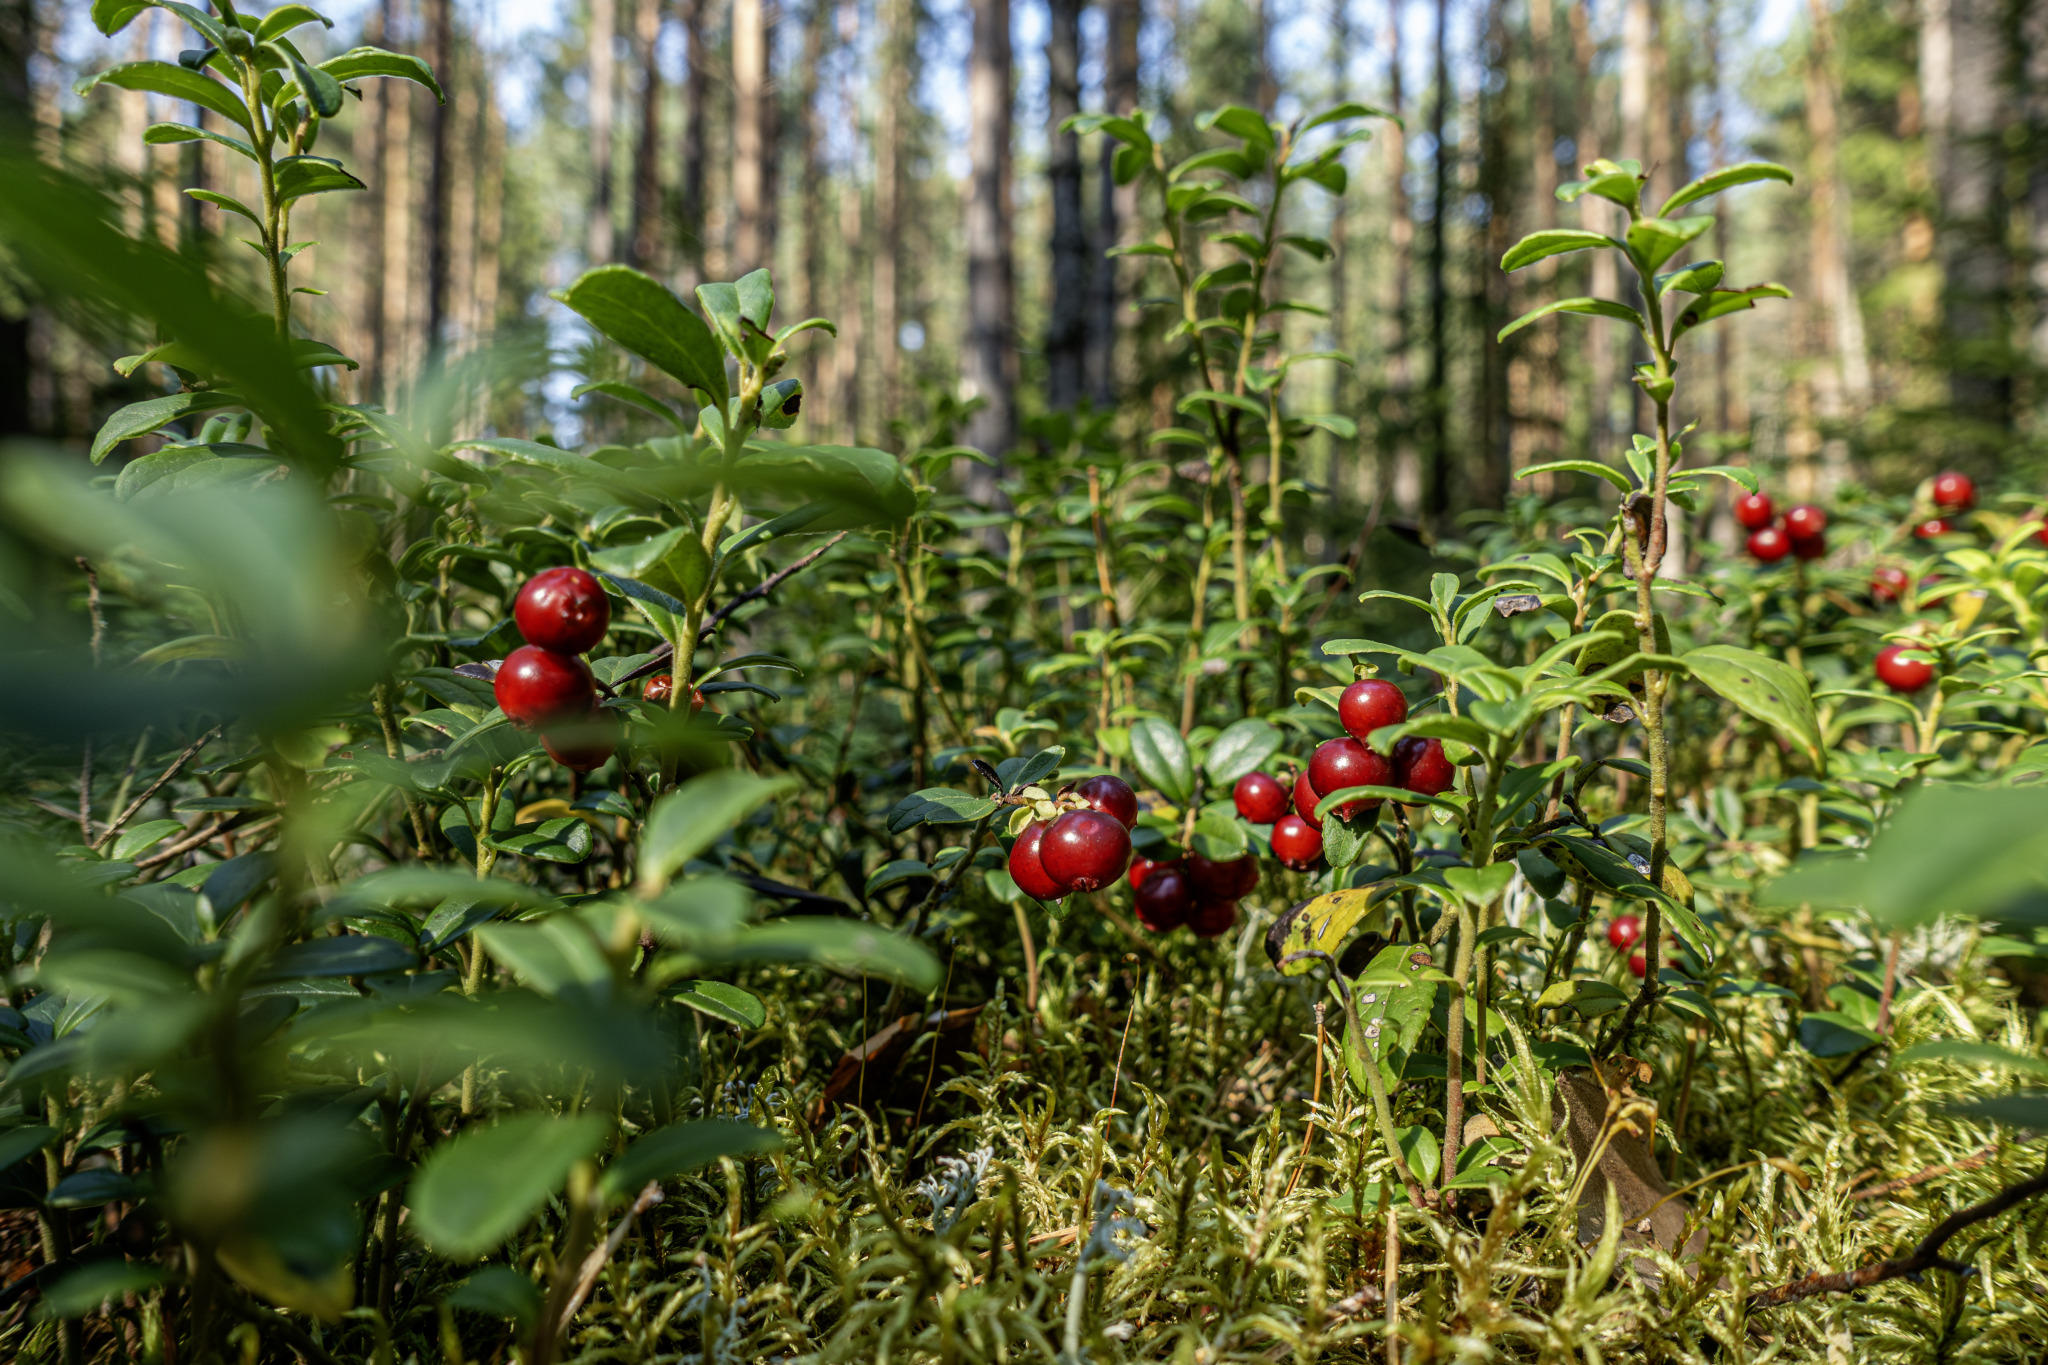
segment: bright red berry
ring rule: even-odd
[[[1876,657],[1874,669],[1878,678],[1894,691],[1904,694],[1916,692],[1932,681],[1935,675],[1935,666],[1926,659],[1926,651],[1916,646],[1893,644],[1882,649]],[[1910,651],[1919,657],[1901,657]]]
[[[1144,927],[1154,932],[1169,932],[1185,924],[1194,905],[1194,892],[1188,877],[1177,868],[1164,868],[1147,877],[1134,894],[1134,905],[1137,918]]]
[[[1749,530],[1757,530],[1771,525],[1775,515],[1774,503],[1770,497],[1761,493],[1754,493],[1738,498],[1733,505],[1734,514],[1740,525]]]
[[[1774,526],[1767,526],[1752,532],[1747,541],[1747,548],[1752,556],[1761,562],[1773,563],[1784,558],[1792,549],[1791,539],[1782,528]]]
[[[597,578],[582,569],[564,566],[547,570],[526,582],[515,600],[514,619],[527,643],[566,653],[579,654],[595,646],[607,632],[610,616],[609,601]]]
[[[1352,787],[1390,785],[1394,775],[1388,761],[1356,739],[1345,738],[1326,741],[1312,754],[1309,772],[1315,791],[1328,795]],[[1347,820],[1360,813],[1376,809],[1380,803],[1378,798],[1347,803],[1335,812]]]
[[[1642,938],[1642,922],[1638,916],[1631,914],[1623,914],[1615,917],[1608,926],[1607,937],[1610,944],[1616,951],[1633,947]]]
[[[1442,743],[1439,739],[1410,736],[1398,742],[1393,750],[1394,784],[1421,795],[1440,795],[1455,784],[1456,769],[1444,754]]]
[[[528,644],[514,651],[504,661],[494,678],[494,693],[499,706],[513,722],[533,729],[566,719],[582,717],[596,707],[596,683],[588,666],[579,657]]]
[[[1827,552],[1826,538],[1824,533],[1806,537],[1794,537],[1791,541],[1791,551],[1796,558],[1806,561],[1816,560],[1824,557]]]
[[[1236,900],[1256,887],[1259,875],[1256,855],[1248,853],[1238,858],[1215,862],[1191,850],[1184,865],[1197,898]]]
[[[1634,976],[1640,978],[1645,975],[1647,967],[1646,957],[1644,953],[1638,952],[1632,955],[1629,960],[1629,969]]]
[[[1914,536],[1919,539],[1926,540],[1951,533],[1954,529],[1953,525],[1947,518],[1938,516],[1926,520],[1916,525],[1913,530]]]
[[[1824,510],[1813,504],[1799,504],[1787,510],[1784,516],[1784,530],[1793,541],[1819,536],[1825,530],[1829,518]]]
[[[1032,822],[1013,842],[1008,861],[1008,870],[1012,879],[1024,893],[1041,902],[1057,901],[1065,896],[1066,890],[1048,875],[1041,861],[1041,844],[1048,825],[1042,822]]]
[[[1305,771],[1297,775],[1293,786],[1292,797],[1295,812],[1306,822],[1319,830],[1323,822],[1314,812],[1321,798]]]
[[[1323,840],[1318,830],[1297,814],[1288,813],[1274,823],[1270,843],[1274,857],[1286,867],[1299,871],[1309,870],[1321,858],[1323,851]]]
[[[1931,484],[1931,497],[1935,506],[1945,512],[1967,512],[1975,506],[1975,490],[1973,480],[1966,475],[1956,471],[1946,471],[1936,475]]]
[[[1119,777],[1105,774],[1086,778],[1070,789],[1091,808],[1114,818],[1128,830],[1135,825],[1138,809],[1136,796],[1131,787]]]
[[[1402,691],[1392,683],[1382,679],[1370,678],[1354,682],[1340,695],[1338,711],[1341,724],[1354,739],[1364,741],[1379,727],[1400,724],[1408,717],[1408,702]]]
[[[674,689],[673,677],[669,674],[657,674],[647,679],[642,690],[643,698],[650,703],[658,705],[667,705],[673,695]]]
[[[1871,589],[1872,598],[1881,603],[1899,600],[1905,595],[1910,585],[1910,577],[1905,569],[1895,566],[1880,566],[1873,571]]]
[[[1093,809],[1068,810],[1052,823],[1041,840],[1038,852],[1046,876],[1069,892],[1093,892],[1114,883],[1127,869],[1132,849],[1127,828],[1113,816]]]
[[[556,762],[579,773],[588,772],[603,765],[616,751],[618,740],[617,727],[608,713],[599,707],[583,720],[566,726],[556,732],[542,736],[542,746]]]
[[[1239,816],[1254,824],[1272,824],[1286,812],[1289,802],[1289,792],[1277,779],[1263,772],[1254,772],[1241,777],[1233,787],[1233,799]]]
[[[1128,870],[1127,880],[1135,892],[1153,873],[1162,869],[1175,869],[1179,867],[1179,860],[1175,859],[1154,860],[1142,857],[1134,857]]]
[[[1197,902],[1190,915],[1187,925],[1199,936],[1206,939],[1216,938],[1231,929],[1237,921],[1238,905],[1235,900],[1203,900]]]

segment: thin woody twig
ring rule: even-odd
[[[708,615],[697,633],[700,644],[711,637],[724,620],[740,607],[766,595],[791,577],[813,564],[843,540],[851,532],[842,531],[813,551],[773,574],[758,585],[737,595],[720,608]],[[667,642],[656,648],[648,662],[621,676],[613,685],[618,687],[659,672],[672,661],[673,648]]]
[[[663,1199],[659,1181],[649,1181],[640,1191],[634,1202],[620,1219],[605,1241],[590,1252],[580,1267],[575,1285],[554,1328],[557,1338],[566,1334],[574,1318],[594,1288],[595,1282],[605,1265],[622,1244],[638,1217],[653,1205],[661,1203]]]
[[[1879,1261],[1852,1271],[1813,1274],[1781,1286],[1750,1295],[1747,1307],[1752,1311],[1771,1308],[1824,1293],[1856,1291],[1895,1278],[1914,1276],[1931,1269],[1942,1269],[1959,1274],[1968,1273],[1970,1266],[1940,1256],[1941,1246],[1965,1228],[1991,1218],[2037,1194],[2048,1192],[2048,1171],[2032,1179],[2012,1185],[1991,1198],[1952,1214],[1934,1227],[1908,1256]]]
[[[101,847],[159,791],[179,773],[185,765],[207,744],[220,735],[222,727],[216,726],[182,752],[163,773],[142,794],[137,797],[105,828],[91,846],[96,850]]]

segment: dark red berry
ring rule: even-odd
[[[1043,837],[1049,826],[1042,822],[1032,822],[1014,841],[1008,860],[1008,870],[1012,879],[1025,894],[1041,902],[1057,901],[1066,894],[1066,890],[1050,877],[1043,867],[1040,854]]]
[[[1286,812],[1289,802],[1289,792],[1277,779],[1263,772],[1255,772],[1239,778],[1233,789],[1233,799],[1239,815],[1253,824],[1272,824]]]
[[[1770,497],[1761,493],[1754,493],[1738,498],[1733,505],[1734,516],[1745,529],[1756,530],[1769,526],[1775,517],[1774,503]]]
[[[1154,860],[1142,857],[1134,857],[1130,865],[1127,875],[1128,882],[1135,892],[1155,872],[1162,869],[1177,868],[1180,860],[1174,859]]]
[[[1309,772],[1315,790],[1326,796],[1351,787],[1391,785],[1393,776],[1392,768],[1387,760],[1357,740],[1346,738],[1327,741],[1320,745],[1311,757]],[[1340,818],[1349,819],[1358,814],[1379,807],[1379,798],[1346,803],[1335,812]]]
[[[1759,561],[1771,563],[1781,560],[1791,551],[1792,541],[1783,529],[1775,526],[1767,526],[1751,533],[1746,544],[1750,554]]]
[[[505,660],[494,678],[494,693],[499,706],[513,722],[531,728],[585,715],[596,706],[595,677],[579,657],[528,644],[514,651]]]
[[[608,599],[596,577],[581,569],[567,566],[546,570],[525,583],[515,600],[514,617],[519,630],[529,644],[578,655],[594,647],[606,635],[611,612]]]
[[[618,740],[616,723],[601,707],[581,720],[542,736],[543,747],[555,762],[579,772],[588,772],[603,765],[616,751]]]
[[[1314,812],[1321,798],[1309,778],[1306,770],[1296,776],[1292,796],[1295,812],[1306,822],[1319,830],[1323,822]]]
[[[1631,914],[1622,914],[1614,918],[1610,923],[1607,930],[1607,938],[1613,948],[1619,950],[1630,948],[1642,938],[1642,922],[1638,916]]]
[[[1975,498],[1974,482],[1966,475],[1956,471],[1946,471],[1934,477],[1931,486],[1931,497],[1935,506],[1945,512],[1966,512],[1974,508]]]
[[[1270,842],[1274,857],[1285,866],[1294,870],[1303,871],[1312,868],[1323,854],[1323,840],[1318,830],[1298,815],[1289,813],[1274,823]]]
[[[1917,692],[1934,679],[1935,665],[1927,660],[1927,651],[1916,646],[1893,644],[1882,649],[1876,658],[1874,667],[1877,677],[1893,690],[1902,694]],[[1901,657],[1909,651],[1919,657]]]
[[[1338,709],[1340,722],[1349,735],[1360,741],[1366,740],[1376,729],[1404,722],[1408,714],[1408,702],[1402,691],[1393,683],[1372,677],[1354,682],[1340,696]]]
[[[1791,551],[1796,558],[1806,561],[1816,560],[1824,557],[1827,552],[1826,535],[1821,534],[1808,537],[1794,537],[1791,541]]]
[[[1191,850],[1185,864],[1187,874],[1197,896],[1206,899],[1223,899],[1234,900],[1248,893],[1256,887],[1259,875],[1256,855],[1248,853],[1236,859],[1213,861]]]
[[[1127,828],[1114,817],[1093,809],[1068,811],[1053,822],[1039,845],[1039,858],[1046,876],[1068,892],[1093,892],[1114,883],[1126,870],[1132,849]]]
[[[1647,967],[1646,957],[1644,953],[1638,952],[1632,955],[1629,960],[1629,969],[1634,976],[1640,978],[1645,975]]]
[[[1213,939],[1229,931],[1237,923],[1238,905],[1235,900],[1203,900],[1197,902],[1188,918],[1188,926],[1195,934],[1205,939]]]
[[[1901,599],[1906,593],[1910,585],[1910,577],[1905,569],[1894,566],[1880,566],[1872,572],[1871,595],[1878,602],[1889,602]]]
[[[1784,528],[1787,534],[1794,542],[1819,536],[1823,533],[1828,523],[1827,513],[1814,504],[1801,504],[1788,509],[1784,515]]]
[[[1440,795],[1455,785],[1456,769],[1444,754],[1442,743],[1439,739],[1410,736],[1398,742],[1393,750],[1394,784],[1421,795]]]
[[[1194,892],[1188,877],[1177,868],[1164,868],[1147,877],[1134,893],[1134,905],[1137,918],[1144,927],[1154,932],[1169,932],[1185,924],[1194,904]]]
[[[1130,786],[1120,778],[1112,775],[1098,775],[1082,780],[1070,790],[1091,808],[1114,818],[1128,830],[1135,825],[1138,811],[1136,796]]]
[[[1915,526],[1913,532],[1916,538],[1927,540],[1951,533],[1954,529],[1953,525],[1947,518],[1938,516],[1924,521]]]
[[[657,674],[647,679],[642,692],[643,698],[650,703],[658,705],[667,705],[672,697],[674,690],[673,676],[669,674]]]

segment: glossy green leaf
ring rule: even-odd
[[[640,853],[639,886],[643,895],[655,894],[692,858],[697,857],[754,810],[797,785],[792,778],[768,779],[740,769],[724,769],[698,775],[657,801],[646,819]]]
[[[1547,258],[1590,249],[1619,246],[1617,242],[1604,234],[1574,229],[1548,229],[1527,235],[1504,254],[1500,262],[1502,271],[1513,272]]]
[[[672,291],[649,276],[625,266],[604,266],[587,272],[556,297],[617,344],[649,361],[676,379],[704,394],[709,402],[722,410],[729,397],[724,354],[709,326]]]
[[[671,997],[674,1002],[738,1027],[756,1029],[763,1027],[766,1021],[766,1007],[758,997],[746,990],[728,983],[706,980],[685,981],[672,988],[675,992]]]
[[[214,391],[196,391],[175,393],[130,404],[114,412],[101,427],[92,444],[90,458],[97,465],[123,441],[154,432],[175,421],[240,404],[235,395]]]
[[[407,80],[429,89],[440,103],[446,103],[445,95],[429,65],[420,58],[363,45],[321,63],[319,69],[343,82],[369,78],[390,78]]]
[[[246,129],[250,127],[249,111],[238,94],[227,85],[206,72],[190,70],[180,65],[158,61],[139,61],[120,64],[79,80],[73,88],[82,97],[103,83],[119,88],[164,96],[174,100],[198,104]]]
[[[1230,724],[1211,741],[1204,759],[1204,766],[1213,782],[1220,788],[1226,787],[1260,768],[1280,748],[1281,736],[1277,729],[1265,721],[1254,718],[1246,718]]]
[[[666,1180],[704,1167],[724,1157],[740,1158],[772,1152],[783,1146],[780,1136],[771,1130],[729,1120],[706,1119],[659,1128],[635,1140],[605,1169],[600,1182],[601,1191],[612,1199],[623,1199],[650,1181]]]
[[[1680,208],[1738,185],[1772,179],[1791,185],[1794,181],[1793,172],[1775,163],[1757,161],[1742,163],[1713,171],[1699,177],[1681,188],[1666,201],[1659,211],[1659,217],[1667,217]]]
[[[1567,459],[1539,463],[1516,471],[1516,478],[1532,477],[1539,474],[1561,472],[1587,475],[1605,480],[1624,493],[1631,492],[1635,486],[1624,472],[1593,460]]]
[[[326,158],[310,156],[282,157],[276,164],[276,183],[280,200],[286,202],[321,193],[365,189],[364,183],[342,168],[339,163]]]
[[[1186,743],[1176,729],[1164,721],[1147,717],[1134,722],[1130,728],[1131,757],[1144,781],[1174,803],[1184,805],[1192,796],[1194,785],[1194,769]]]
[[[1507,325],[1497,335],[1497,340],[1501,340],[1544,317],[1561,313],[1607,317],[1641,328],[1646,325],[1638,311],[1625,305],[1607,300],[1589,297],[1576,297],[1556,301],[1531,310]]]
[[[1766,723],[1804,750],[1821,772],[1826,768],[1825,746],[1805,675],[1788,664],[1757,652],[1730,645],[1709,645],[1687,652],[1683,661],[1698,681],[1751,716]]]
[[[594,1155],[610,1127],[608,1119],[592,1114],[570,1117],[530,1114],[506,1118],[489,1127],[469,1129],[433,1150],[414,1179],[408,1197],[411,1230],[439,1254],[456,1260],[471,1260],[486,1254],[521,1228],[564,1181],[573,1165]]]

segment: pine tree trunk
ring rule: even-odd
[[[1417,462],[1411,357],[1412,280],[1414,240],[1412,204],[1407,188],[1407,145],[1403,123],[1391,120],[1382,132],[1386,154],[1385,175],[1389,198],[1389,267],[1383,312],[1386,320],[1384,385],[1392,420],[1382,423],[1384,467],[1378,476],[1390,484],[1389,492],[1394,507],[1410,517],[1419,515],[1422,500],[1421,477]],[[1390,0],[1388,19],[1389,80],[1388,109],[1398,119],[1406,118],[1402,21],[1406,0]]]
[[[1558,327],[1537,325],[1522,332],[1519,353],[1510,364],[1510,392],[1515,402],[1516,426],[1512,439],[1511,463],[1518,468],[1547,459],[1556,450],[1558,429],[1562,418]],[[1543,231],[1557,226],[1555,15],[1553,0],[1529,0],[1531,83],[1530,231]],[[1556,297],[1556,257],[1538,262],[1509,311],[1516,312],[1550,303]],[[1547,496],[1555,489],[1551,477],[1538,475],[1532,490]]]
[[[1808,0],[1812,32],[1804,76],[1810,157],[1807,181],[1812,217],[1809,255],[1814,285],[1814,304],[1826,319],[1819,331],[1832,355],[1816,371],[1816,413],[1827,427],[1819,495],[1824,496],[1848,476],[1848,441],[1840,425],[1862,411],[1869,399],[1870,376],[1860,303],[1850,275],[1851,241],[1849,187],[1839,165],[1840,135],[1830,12],[1825,0]]]
[[[616,0],[591,0],[588,35],[588,113],[592,179],[587,252],[590,265],[610,263],[614,254],[612,173],[616,76],[615,41],[617,30]]]
[[[429,150],[430,162],[425,210],[426,268],[425,358],[431,363],[439,358],[445,345],[450,287],[449,203],[452,114],[447,102],[429,106],[432,123]],[[429,62],[445,91],[456,91],[451,0],[424,0]]]
[[[32,115],[33,99],[31,76],[36,27],[35,0],[0,0],[0,124],[16,128],[25,126]],[[27,312],[18,317],[9,312],[0,312],[0,437],[37,434],[31,410],[31,369],[35,360],[31,339],[31,319]]]
[[[1513,212],[1509,197],[1509,133],[1505,101],[1493,92],[1509,90],[1512,82],[1503,0],[1488,0],[1481,52],[1483,65],[1475,97],[1478,193],[1489,209],[1483,230],[1474,233],[1472,306],[1476,317],[1480,351],[1479,468],[1474,473],[1474,499],[1480,506],[1503,507],[1513,486],[1512,430],[1505,355],[1495,336],[1508,321],[1508,280],[1497,264],[1512,243]]]
[[[1082,177],[1078,136],[1061,125],[1079,111],[1080,0],[1050,0],[1046,56],[1048,71],[1048,111],[1047,115],[1048,179],[1052,218],[1051,253],[1051,297],[1045,345],[1047,405],[1056,411],[1071,408],[1080,398],[1086,347],[1088,248],[1082,210]]]
[[[1119,259],[1105,255],[1120,242],[1121,225],[1135,218],[1135,187],[1116,185],[1113,162],[1117,143],[1102,137],[1097,176],[1097,208],[1089,286],[1089,321],[1086,329],[1087,365],[1092,400],[1099,406],[1110,407],[1118,402],[1117,343],[1119,331]],[[1126,115],[1136,110],[1139,78],[1137,40],[1140,15],[1138,0],[1103,0],[1105,27],[1104,56],[1104,94],[1107,111]]]
[[[1441,527],[1449,510],[1452,459],[1448,437],[1449,377],[1449,323],[1446,275],[1447,231],[1451,185],[1452,157],[1445,139],[1447,113],[1452,97],[1448,59],[1449,0],[1437,0],[1432,104],[1430,126],[1433,143],[1433,199],[1428,242],[1427,281],[1430,316],[1430,371],[1426,396],[1429,471],[1425,510],[1433,525]]]
[[[824,296],[825,170],[823,162],[824,132],[820,107],[819,71],[827,50],[832,9],[827,0],[812,0],[806,17],[801,92],[801,173],[802,251],[798,259],[795,317],[823,316],[828,305]],[[805,391],[804,411],[807,430],[821,433],[829,430],[831,408],[822,361],[830,350],[815,340],[801,353]]]
[[[983,502],[995,500],[1000,469],[1015,436],[1014,290],[1010,212],[1012,77],[1009,0],[972,0],[973,34],[969,76],[971,178],[965,220],[965,245],[968,261],[968,341],[963,368],[969,391],[983,402],[969,423],[965,442],[989,455],[996,465],[968,464],[966,483],[970,494]]]
[[[382,163],[384,189],[381,260],[382,305],[380,313],[381,349],[381,398],[387,407],[396,407],[412,369],[412,222],[416,211],[413,192],[412,137],[413,86],[393,81],[384,103]],[[384,11],[386,42],[394,42],[407,27],[406,0],[390,0]]]
[[[706,117],[706,85],[709,69],[704,36],[704,8],[709,0],[683,0],[686,53],[686,88],[679,191],[682,218],[681,237],[686,264],[684,285],[690,288],[704,280],[706,215],[705,195]]]
[[[862,191],[852,174],[839,179],[839,197],[840,287],[836,321],[839,336],[833,349],[836,432],[845,443],[859,444],[862,413],[860,377],[864,343],[871,334],[865,323],[859,264],[867,254],[864,238]],[[841,97],[842,108],[851,111],[861,108],[860,64],[848,62],[844,69]],[[850,46],[858,42],[859,7],[849,2],[841,39]]]
[[[881,98],[877,104],[873,144],[875,248],[871,265],[874,327],[871,349],[878,363],[879,397],[883,414],[895,414],[901,401],[900,298],[904,257],[901,212],[904,183],[901,151],[903,118],[910,90],[909,69],[915,50],[916,5],[908,0],[888,0],[882,38]]]
[[[1588,422],[1589,445],[1595,458],[1612,459],[1617,447],[1613,417],[1617,350],[1612,328],[1605,319],[1591,318],[1583,330],[1589,369]],[[1580,168],[1605,155],[1603,131],[1605,109],[1602,85],[1592,74],[1595,56],[1589,0],[1578,0],[1571,14],[1576,88],[1585,93],[1576,144]],[[1597,196],[1586,195],[1577,200],[1579,228],[1612,234],[1620,229],[1620,211]],[[1614,299],[1620,290],[1618,269],[1612,252],[1590,252],[1589,294]]]
[[[665,0],[637,0],[634,25],[635,50],[640,62],[640,101],[631,208],[632,230],[628,262],[646,271],[654,268],[660,253],[662,213],[660,178],[662,80],[657,56]]]
[[[732,0],[732,54],[734,115],[733,132],[733,204],[735,215],[733,272],[734,277],[763,265],[764,160],[767,140],[765,134],[766,38],[762,0]]]

